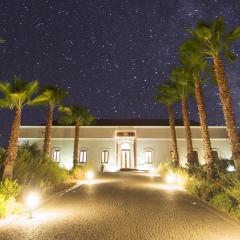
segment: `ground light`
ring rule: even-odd
[[[181,176],[177,174],[171,173],[169,173],[165,178],[165,180],[169,187],[170,188],[178,189],[179,188],[184,189],[185,181],[185,179]]]
[[[175,180],[175,176],[173,174],[169,174],[165,177],[165,181],[170,185],[174,184]]]
[[[35,209],[39,204],[40,198],[38,194],[39,193],[34,192],[30,192],[30,194],[29,192],[26,198],[26,202],[29,213],[29,217],[31,220],[32,216],[32,212],[34,208]]]
[[[89,180],[89,181],[94,179],[94,172],[92,171],[88,171],[86,174],[86,179]]]

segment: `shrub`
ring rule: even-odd
[[[11,199],[9,198],[14,198],[20,193],[21,189],[20,185],[18,184],[16,180],[14,181],[12,181],[7,179],[3,181],[0,184],[0,195],[6,200]]]
[[[199,180],[193,177],[191,177],[186,183],[185,187],[187,191],[195,196],[201,197],[200,196],[199,189],[200,184]]]
[[[224,192],[221,192],[217,194],[212,197],[209,202],[210,204],[211,205],[223,211],[229,213],[233,205],[232,201],[228,194]]]
[[[16,201],[16,198],[19,193],[20,193],[21,189],[20,185],[16,182],[18,181],[11,181],[7,179],[0,183],[0,218],[2,218],[15,213],[19,212],[21,209],[21,204]]]
[[[239,181],[234,173],[220,173],[219,177],[219,183],[225,192],[239,203],[240,203],[240,181]]]
[[[27,188],[29,187],[34,188],[34,187],[39,188],[44,191],[50,190],[55,186],[65,181],[68,174],[68,171],[62,168],[56,163],[52,161],[52,159],[47,160],[43,161],[43,157],[40,150],[38,149],[36,144],[30,145],[26,144],[21,146],[20,146],[17,157],[16,162],[13,173],[13,178],[16,179]]]
[[[238,218],[240,221],[240,203],[239,205],[234,208],[233,207],[230,211],[230,214],[236,218]]]
[[[168,163],[164,163],[159,166],[159,172],[164,178],[166,174],[171,173],[175,174],[179,176],[185,180],[185,189],[190,193],[195,196],[199,197],[204,200],[209,202],[213,206],[221,210],[226,212],[239,219],[240,219],[240,182],[236,177],[235,173],[231,172],[226,172],[228,167],[234,163],[230,160],[217,160],[214,164],[214,180],[209,181],[206,177],[205,166],[196,164],[190,168],[185,169],[180,167],[174,167]]]
[[[76,179],[82,179],[84,176],[84,172],[82,167],[80,166],[78,166],[70,172],[71,176]]]
[[[234,167],[234,161],[231,159],[215,159],[214,161],[214,165],[218,172],[222,173],[223,172],[227,172],[227,169],[232,166]]]

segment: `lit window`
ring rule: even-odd
[[[79,159],[79,163],[86,163],[87,161],[87,151],[85,150],[81,150],[80,152]]]
[[[60,162],[60,150],[56,149],[54,151],[53,149],[52,156],[53,160],[58,163]]]
[[[109,157],[109,151],[105,150],[101,152],[101,163],[108,163]]]
[[[145,163],[149,164],[153,163],[152,155],[152,151],[150,150],[146,150],[145,153]]]

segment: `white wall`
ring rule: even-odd
[[[101,163],[101,150],[109,150],[109,163],[105,165],[105,171],[114,171],[119,166],[120,152],[118,149],[118,166],[116,162],[116,141],[115,134],[117,130],[127,131],[132,130],[136,131],[136,143],[137,165],[137,169],[150,169],[151,165],[145,165],[145,149],[151,149],[153,152],[153,157],[154,165],[158,166],[160,162],[165,162],[170,159],[171,141],[169,127],[81,127],[80,134],[79,150],[83,149],[87,150],[87,157],[88,163],[92,163],[94,168],[100,171]],[[61,149],[60,165],[68,169],[72,167],[74,136],[74,127],[54,127],[53,130],[52,149]],[[226,137],[226,128],[220,127],[212,127],[210,130],[212,149],[219,151],[219,158],[231,158],[231,148],[228,140]],[[21,127],[21,134],[18,142],[21,144],[27,141],[31,144],[36,142],[41,150],[42,149],[43,141],[43,135],[44,127]],[[178,145],[179,156],[181,165],[184,166],[186,162],[186,142],[184,138],[184,127],[177,127]],[[198,151],[199,163],[204,164],[202,141],[200,137],[200,127],[192,127],[193,148]]]

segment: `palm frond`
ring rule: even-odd
[[[10,92],[11,94],[12,89],[11,85],[8,83],[4,82],[0,82],[0,92],[2,92],[6,97]]]

